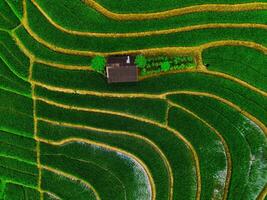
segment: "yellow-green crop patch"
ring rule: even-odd
[[[266,23],[267,5],[266,1],[200,0],[177,1],[173,0],[127,0],[121,1],[99,0],[59,0],[55,1],[35,0],[1,0],[0,8],[0,200],[193,200],[265,200],[267,192],[267,91],[267,27]],[[137,65],[137,82],[109,84],[107,80],[110,76],[108,67],[121,67],[118,63],[112,64],[112,60],[127,58],[127,63],[131,64],[130,59],[136,58],[132,65]],[[95,66],[97,58],[101,59],[102,65],[101,71]],[[123,78],[123,73],[118,76]]]

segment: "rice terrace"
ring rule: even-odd
[[[98,0],[0,0],[0,200],[187,200],[267,200],[267,34],[267,0],[261,0]]]

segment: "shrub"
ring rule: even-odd
[[[194,58],[191,56],[155,56],[146,58],[145,57],[146,63],[143,69],[146,69],[146,72],[141,73],[141,75],[144,75],[162,72],[166,72],[172,70],[181,70],[183,69],[195,67]],[[140,55],[139,54],[140,58],[136,59],[136,60],[140,59],[142,61],[143,58],[144,60],[144,56]],[[137,63],[137,61],[134,62]]]
[[[181,64],[180,67],[180,69],[185,69],[186,67],[186,65],[185,64]]]
[[[147,60],[144,55],[137,55],[135,59],[135,62],[134,63],[138,66],[136,67],[143,68],[146,66],[147,62]]]
[[[193,59],[190,55],[188,58],[187,56],[187,61],[192,62],[193,62]]]
[[[162,62],[161,66],[161,70],[165,72],[169,70],[170,68],[170,63],[167,61],[163,62]]]
[[[103,73],[104,72],[105,64],[106,66],[106,61],[105,57],[101,56],[96,56],[92,59],[91,64],[92,68],[96,71],[100,73]]]
[[[197,66],[193,63],[188,63],[187,66],[189,68]]]

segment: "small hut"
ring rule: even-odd
[[[106,71],[107,75],[108,83],[123,82],[137,82],[138,80],[138,71],[137,67],[134,63],[134,56],[111,56],[107,58]]]

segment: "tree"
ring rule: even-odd
[[[147,63],[147,60],[144,55],[137,55],[135,59],[135,62],[134,62],[137,66],[138,67],[142,69],[143,67],[144,69]]]
[[[101,56],[96,56],[92,59],[91,63],[91,67],[96,71],[100,73],[103,73],[104,72],[105,64],[106,66],[106,61],[105,57]]]
[[[164,61],[166,62],[162,62],[161,65],[161,70],[165,72],[170,70],[170,62],[168,61]]]

